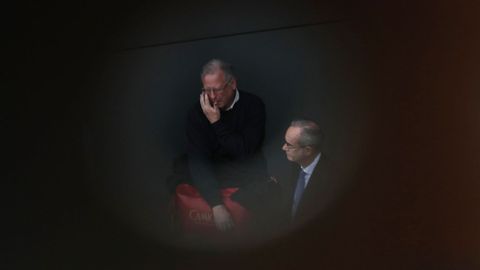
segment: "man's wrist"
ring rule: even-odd
[[[225,205],[223,204],[219,204],[212,207],[213,212],[214,211],[218,209],[225,208]]]
[[[220,119],[220,117],[219,117],[215,119],[209,119],[210,124],[214,124],[218,122]]]

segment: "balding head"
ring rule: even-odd
[[[301,147],[310,146],[317,151],[320,151],[321,146],[323,139],[323,134],[318,124],[312,120],[302,119],[298,119],[291,122],[290,127],[297,127],[301,130],[298,142]]]

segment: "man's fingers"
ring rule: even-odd
[[[234,225],[234,223],[232,219],[230,218],[228,218],[225,222],[224,224],[226,229],[226,230],[230,230],[233,229]]]
[[[229,231],[233,229],[234,226],[232,222],[226,222],[220,225],[220,230],[226,232],[224,231]]]
[[[205,93],[204,96],[204,103],[208,109],[211,109],[212,107],[209,101],[208,95]]]
[[[220,222],[222,223],[217,224],[217,228],[221,231],[226,231],[227,229],[227,224],[224,222]]]
[[[207,94],[205,94],[205,98],[204,102],[208,109],[209,108],[211,110],[212,110],[214,105],[213,106],[210,102],[210,99],[209,99]]]
[[[227,219],[220,221],[216,222],[216,225],[219,230],[223,232],[230,231],[236,226],[231,218],[227,218]]]
[[[200,97],[200,101],[201,107],[204,112],[207,112],[212,110],[212,106],[210,104],[208,100],[208,97],[206,93],[202,93]]]
[[[200,104],[202,109],[204,110],[205,108],[204,97],[204,93],[201,93],[200,96]]]

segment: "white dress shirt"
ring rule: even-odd
[[[238,89],[235,89],[236,92],[234,100],[230,106],[228,106],[230,107],[226,109],[226,111],[231,110],[235,104],[239,99],[239,93]]]

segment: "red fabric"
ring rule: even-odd
[[[214,223],[212,211],[209,205],[201,196],[195,187],[188,184],[179,184],[176,189],[176,196],[175,200],[177,212],[182,230],[187,233],[215,233],[217,230]],[[235,231],[240,231],[244,230],[250,218],[249,212],[237,202],[230,199],[231,195],[236,192],[239,188],[226,188],[221,190],[221,193],[224,204],[232,216],[235,226]]]

